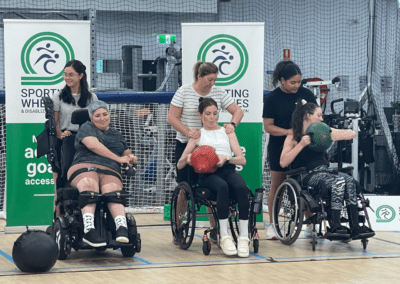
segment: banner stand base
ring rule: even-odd
[[[23,233],[27,231],[27,227],[28,227],[29,230],[35,230],[46,231],[46,230],[49,226],[50,225],[46,225],[42,226],[6,226],[4,229],[5,234],[10,234]]]

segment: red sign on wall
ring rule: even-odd
[[[290,49],[283,49],[283,60],[290,60],[291,58]]]

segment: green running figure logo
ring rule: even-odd
[[[376,215],[377,219],[376,222],[390,222],[394,220],[395,216],[395,211],[391,206],[385,205],[383,205],[377,208]]]
[[[27,40],[22,49],[21,54],[21,63],[23,70],[28,76],[21,77],[21,85],[54,85],[63,81],[63,68],[67,62],[74,59],[75,55],[71,44],[62,36],[53,32],[42,32],[32,36],[32,37]]]
[[[226,86],[234,84],[243,77],[247,70],[249,62],[249,58],[247,50],[243,43],[240,40],[233,36],[225,34],[220,34],[207,39],[200,48],[196,59],[205,62],[213,62],[218,68],[219,74],[215,84],[217,86]]]

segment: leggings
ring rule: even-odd
[[[199,185],[200,187],[204,187],[209,189],[217,194],[217,210],[219,219],[227,219],[229,214],[229,193],[230,189],[234,194],[238,202],[239,212],[239,220],[248,220],[249,212],[249,202],[247,192],[248,188],[244,180],[240,174],[235,170],[235,165],[227,164],[222,167],[217,169],[216,173],[208,174],[200,174]]]
[[[355,181],[353,177],[347,174],[339,172],[337,175],[334,171],[327,166],[323,165],[324,166],[319,166],[310,171],[309,174],[312,174],[311,178],[308,180],[307,185],[310,186],[318,186],[319,181],[323,180],[328,189],[331,189],[331,210],[341,210],[342,208],[343,200],[345,200],[347,205],[357,205],[356,186]]]
[[[185,181],[192,185],[196,184],[199,178],[199,174],[195,172],[194,171],[193,167],[187,165],[182,169],[180,169],[176,168],[177,172],[177,174],[176,181],[179,183]],[[177,164],[183,153],[187,145],[187,143],[183,143],[178,140],[176,140],[175,156],[175,160],[176,164]]]

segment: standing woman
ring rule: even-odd
[[[289,60],[285,60],[278,63],[273,73],[273,85],[276,86],[278,81],[282,84],[270,93],[267,96],[264,102],[263,115],[264,130],[270,134],[268,146],[268,156],[270,165],[271,181],[271,186],[268,197],[268,205],[270,224],[272,224],[272,216],[271,212],[273,205],[273,200],[277,189],[284,180],[286,175],[287,168],[280,167],[280,158],[286,136],[294,134],[291,128],[291,122],[292,114],[295,108],[297,100],[301,98],[309,102],[316,103],[313,93],[309,90],[301,86],[302,74],[298,65]],[[273,230],[267,231],[267,239],[276,239]]]
[[[79,127],[77,124],[72,124],[71,121],[72,112],[78,109],[86,108],[93,101],[98,100],[97,96],[89,91],[89,87],[88,85],[85,65],[80,60],[72,60],[66,63],[63,76],[66,84],[64,88],[59,93],[54,95],[52,99],[54,104],[55,120],[57,128],[57,149],[59,160],[61,157],[61,148],[63,139],[77,132]],[[55,184],[55,194],[54,201],[57,201],[57,179],[60,174],[61,176],[61,169],[57,168],[53,163],[52,165],[54,182]],[[59,206],[54,205],[55,217],[60,216],[60,210]],[[70,157],[72,163],[73,155],[65,155]]]
[[[223,125],[227,134],[232,133],[240,122],[243,116],[243,111],[234,101],[230,95],[221,88],[214,86],[217,79],[218,71],[218,67],[213,63],[198,61],[193,68],[194,83],[185,85],[179,88],[172,99],[170,109],[168,115],[168,123],[177,131],[175,153],[175,161],[178,162],[190,138],[196,139],[200,137],[200,128],[202,128],[202,123],[198,115],[199,98],[213,98],[217,103],[219,110],[223,109],[228,111],[232,116],[230,123]],[[177,167],[177,182],[189,181],[189,175],[192,182],[196,182],[200,176],[188,165],[179,170]],[[214,227],[214,220],[210,216],[210,225]],[[216,236],[212,235],[209,238],[216,243]],[[175,239],[173,243],[177,243]]]
[[[193,66],[194,83],[185,85],[179,88],[172,99],[170,109],[168,115],[168,122],[177,132],[175,154],[175,161],[178,162],[190,138],[196,139],[200,137],[200,128],[202,128],[202,124],[198,114],[199,98],[205,97],[214,99],[218,105],[218,109],[226,109],[232,116],[231,122],[224,125],[227,134],[232,133],[240,122],[243,116],[243,111],[234,101],[231,96],[222,89],[214,85],[217,79],[218,71],[218,67],[212,63],[199,61]],[[192,181],[197,181],[198,176],[191,167],[186,166],[182,169],[177,171],[177,182],[187,181],[189,173]]]

